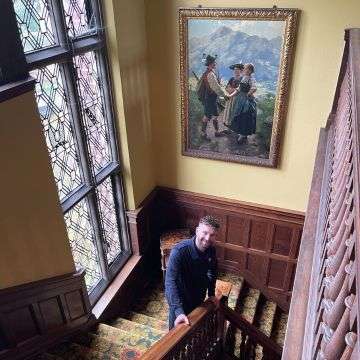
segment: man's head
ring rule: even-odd
[[[214,217],[208,215],[201,218],[198,225],[196,229],[196,237],[195,242],[198,249],[203,252],[207,250],[210,246],[214,245],[215,240],[217,231],[220,226],[218,222]]]
[[[209,70],[210,69],[212,70],[216,68],[216,57],[218,56],[214,55],[216,56],[207,55],[205,59],[205,66],[207,66]]]

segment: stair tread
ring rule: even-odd
[[[79,344],[73,343],[66,343],[68,344],[63,344],[52,350],[53,354],[50,354],[61,358],[65,360],[96,360],[100,359],[113,360],[119,359],[118,357],[114,357],[103,352],[83,346]],[[124,360],[127,358],[123,358]]]
[[[284,346],[285,335],[286,331],[288,318],[288,314],[282,311],[280,312],[277,320],[274,324],[274,328],[273,326],[271,337],[276,343],[282,347]]]
[[[268,300],[267,299],[263,305],[262,305],[260,314],[259,315],[256,326],[257,326],[259,330],[269,337],[270,337],[274,323],[274,319],[276,311],[277,305],[272,301]]]
[[[129,346],[129,347],[138,349],[139,351],[143,351],[147,349],[153,345],[160,337],[157,339],[153,338],[149,338],[143,337],[143,334],[141,332],[137,333],[131,333],[121,329],[105,324],[99,324],[96,333],[96,335],[107,338],[110,341],[121,345],[123,344]]]
[[[142,324],[123,318],[120,317],[111,322],[109,325],[124,330],[128,332],[135,332],[139,333],[141,332],[147,336],[145,337],[152,338],[153,338],[157,340],[163,336],[164,334],[165,336],[166,331],[160,330],[156,328],[150,327],[152,326]]]
[[[141,356],[144,351],[141,351],[131,346],[125,342],[121,343],[112,341],[107,337],[102,336],[91,333],[86,333],[80,339],[79,336],[76,340],[77,343],[82,346],[87,347],[95,351],[98,351],[112,357],[119,359],[125,359],[132,358],[136,359]]]
[[[165,321],[148,316],[147,315],[135,312],[130,312],[124,316],[126,318],[131,321],[136,322],[140,324],[146,325],[158,330],[166,332],[168,331],[168,323]]]
[[[249,286],[248,291],[241,304],[240,311],[241,314],[248,322],[253,323],[255,316],[256,311],[261,292],[257,289],[255,289],[250,287]]]

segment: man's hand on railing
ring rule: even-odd
[[[183,323],[190,326],[190,323],[187,316],[185,314],[181,314],[175,319],[174,326],[178,326],[176,325]]]

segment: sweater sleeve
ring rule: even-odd
[[[165,293],[169,306],[174,308],[176,317],[184,313],[182,301],[180,297],[179,292],[176,281],[178,278],[181,269],[181,262],[180,255],[179,251],[175,248],[171,252],[169,260],[167,266],[166,270],[165,283]]]

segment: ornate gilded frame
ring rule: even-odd
[[[298,21],[300,13],[300,9],[260,8],[200,8],[179,8],[180,57],[181,110],[182,134],[182,154],[186,156],[219,160],[249,164],[268,167],[277,167],[280,159],[280,148],[282,133],[287,113],[291,74],[294,54]],[[269,158],[263,158],[222,153],[193,149],[189,148],[188,130],[189,118],[189,106],[188,73],[189,68],[188,57],[188,19],[226,19],[253,20],[266,20],[285,21],[285,27],[281,52],[280,59],[279,71],[275,104]]]

